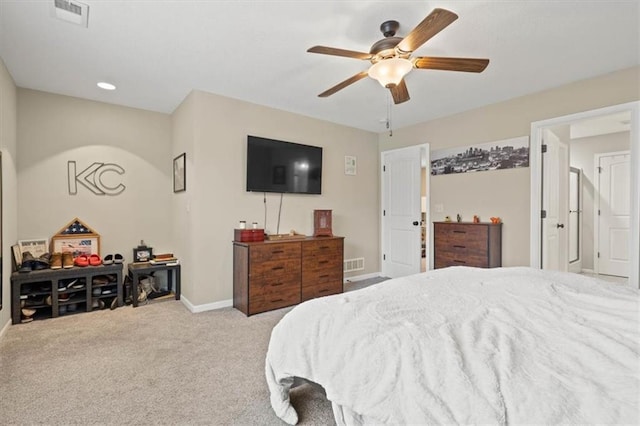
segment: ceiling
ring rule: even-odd
[[[0,0],[0,55],[18,86],[171,114],[191,90],[196,89],[375,132],[384,132],[389,100],[388,91],[368,77],[325,99],[316,95],[368,67],[368,61],[307,53],[309,46],[320,45],[367,52],[372,44],[383,37],[378,28],[383,21],[393,19],[401,22],[397,36],[404,36],[437,6],[457,13],[460,18],[419,48],[413,55],[490,58],[491,62],[482,74],[414,69],[406,78],[411,100],[391,108],[392,126],[398,128],[640,64],[640,9],[638,1],[262,1],[215,1],[83,0],[89,7],[88,28],[53,18],[50,11],[53,0],[29,1]],[[97,81],[109,81],[119,88],[110,93],[96,87]]]

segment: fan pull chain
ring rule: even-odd
[[[391,93],[389,90],[387,93],[387,116],[386,127],[389,131],[389,136],[391,137],[393,136],[392,123],[392,108]]]

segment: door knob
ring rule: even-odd
[[[564,224],[557,224],[557,228],[564,228]]]
[[[419,222],[418,221],[414,221],[413,224],[414,226],[418,226],[419,224]]]

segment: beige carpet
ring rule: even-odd
[[[192,315],[179,301],[163,301],[134,309],[130,306],[11,326],[0,343],[0,424],[195,424],[282,425],[271,409],[264,374],[264,361],[271,329],[290,308],[248,317],[230,307]],[[292,391],[292,402],[298,411],[301,425],[334,424],[330,403],[325,399],[321,389],[306,384]],[[346,286],[347,289],[356,289],[381,280],[375,279]]]

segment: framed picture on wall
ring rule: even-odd
[[[173,189],[174,193],[181,192],[186,190],[186,153],[182,153],[182,154],[173,159]]]

